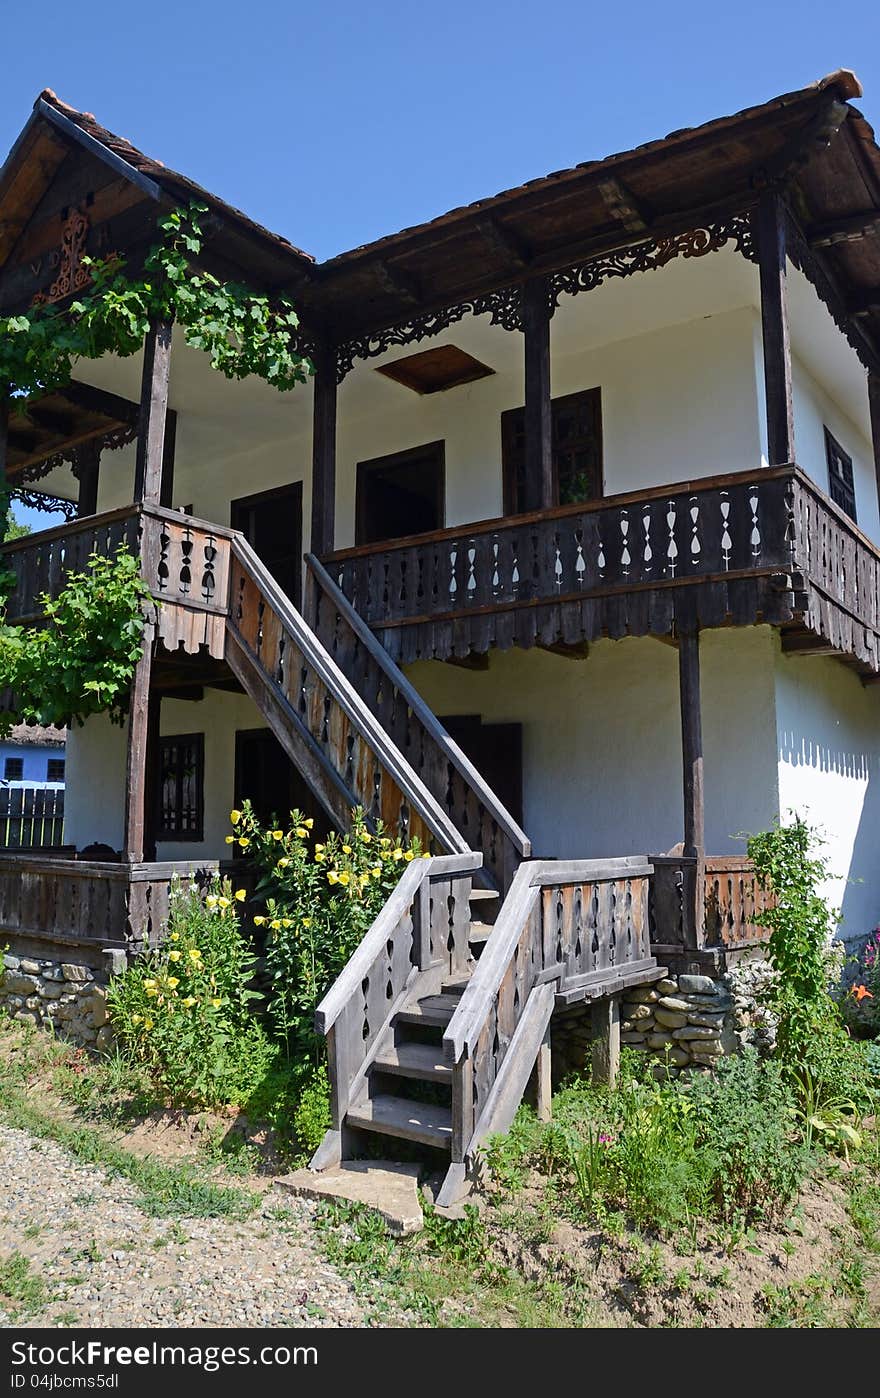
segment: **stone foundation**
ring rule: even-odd
[[[94,968],[76,961],[47,959],[6,953],[3,957],[4,972],[0,980],[0,1008],[17,1021],[49,1029],[79,1044],[105,1051],[112,1043],[112,1031],[108,1023],[106,975]]]

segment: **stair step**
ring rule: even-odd
[[[470,979],[470,975],[460,975],[460,976],[443,981],[441,994],[460,997],[463,993]]]
[[[451,1108],[439,1105],[418,1103],[391,1095],[381,1094],[349,1109],[346,1119],[348,1125],[422,1143],[426,1145],[450,1149],[452,1132]]]
[[[452,1079],[452,1067],[444,1061],[441,1048],[436,1045],[410,1042],[386,1048],[374,1059],[373,1066],[383,1072],[425,1081],[438,1081],[445,1082]]]
[[[471,944],[476,944],[485,943],[494,929],[493,925],[480,921],[472,920],[470,926],[468,935],[468,939]]]
[[[469,894],[469,901],[473,902],[490,901],[488,900],[497,901],[500,895],[497,890],[485,888],[472,888]]]
[[[458,997],[454,995],[434,995],[425,997],[411,1004],[396,1014],[395,1023],[423,1025],[446,1027],[458,1005]]]

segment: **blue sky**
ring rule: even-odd
[[[92,0],[85,6],[4,0],[2,24],[4,57],[0,104],[0,160],[19,132],[39,91],[47,86],[166,164],[182,171],[320,259],[542,174],[620,150],[805,85],[837,67],[853,67],[865,87],[862,109],[880,131],[880,6],[829,6],[825,0],[740,0],[723,8],[682,0],[674,8],[637,0],[619,6],[572,0],[450,0],[430,6],[406,0],[345,0],[305,5],[296,0],[155,1],[133,12],[117,0]]]

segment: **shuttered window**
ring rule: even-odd
[[[552,446],[554,474],[554,503],[558,505],[576,504],[599,498],[603,495],[601,392],[599,387],[553,399],[551,404]],[[525,408],[517,408],[501,414],[505,514],[522,513],[525,507]]]
[[[827,427],[824,430],[829,479],[829,492],[831,499],[857,523],[853,468],[852,459],[843,449]]]
[[[204,736],[200,733],[162,737],[160,741],[160,765],[158,799],[157,840],[198,841],[203,840],[204,808]]]

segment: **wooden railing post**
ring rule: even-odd
[[[768,461],[771,466],[794,462],[794,430],[791,357],[787,293],[787,269],[785,211],[780,194],[770,189],[762,194],[757,211],[756,225],[759,263],[768,445]]]
[[[336,355],[335,346],[323,344],[315,355],[313,433],[312,499],[310,551],[319,555],[332,551],[334,546],[335,530],[337,388]]]
[[[701,722],[699,629],[695,627],[679,635],[679,677],[682,745],[684,828],[684,855],[696,859],[696,864],[683,868],[683,916],[685,943],[693,947],[697,945],[702,932],[705,871],[705,834],[702,727]]]
[[[149,815],[148,804],[151,785],[148,765],[151,760],[149,737],[150,729],[150,688],[155,627],[154,622],[147,622],[144,628],[142,657],[137,664],[132,681],[128,721],[123,857],[127,863],[141,863],[146,857]]]
[[[603,998],[595,1002],[591,1009],[592,1043],[592,1081],[594,1085],[614,1086],[618,1076],[620,1061],[620,997],[615,995]]]
[[[81,445],[76,452],[76,473],[79,483],[77,514],[80,519],[97,513],[98,503],[100,461],[102,452],[100,439]]]
[[[519,502],[519,510],[551,508],[555,502],[553,471],[550,359],[550,328],[551,312],[548,280],[542,276],[525,282],[522,291],[522,311],[525,358],[525,500]]]
[[[172,323],[167,320],[156,320],[151,325],[145,341],[143,360],[139,429],[136,460],[134,498],[136,503],[159,504],[162,496],[162,476],[168,404],[172,334]]]

